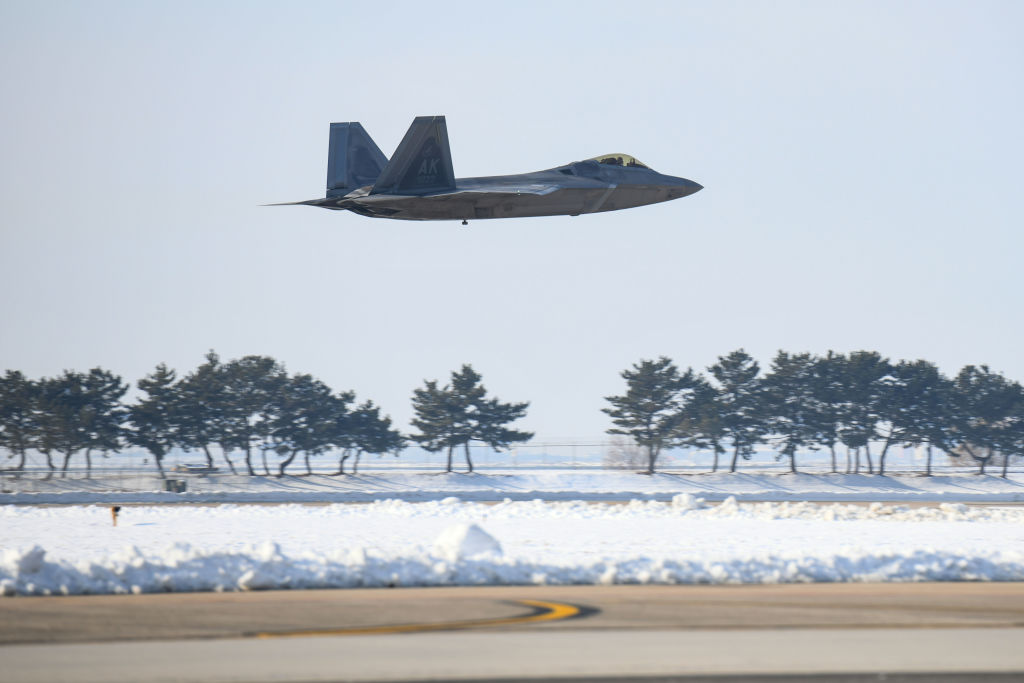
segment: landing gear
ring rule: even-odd
[[[464,226],[468,226],[468,222],[465,218],[462,222],[463,227]]]

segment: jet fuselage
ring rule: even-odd
[[[369,188],[363,188],[357,193],[362,197],[350,195],[342,200],[337,208],[345,208],[365,215],[409,220],[482,219],[584,214],[623,209],[672,200],[698,192],[702,186],[686,179],[661,174],[646,168],[627,168],[607,166],[593,162],[579,162],[550,170],[513,175],[456,179],[454,191],[418,196],[382,194],[369,195]]]

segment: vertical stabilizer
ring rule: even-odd
[[[444,116],[416,117],[389,163],[385,166],[371,192],[376,194],[422,195],[455,190],[455,181],[445,120]]]
[[[330,123],[330,132],[327,178],[327,197],[339,197],[361,187],[374,184],[389,161],[358,121],[348,123]]]

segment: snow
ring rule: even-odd
[[[1024,580],[1024,506],[973,506],[950,502],[925,506],[783,502],[744,503],[734,495],[717,504],[685,491],[664,500],[635,500],[619,503],[591,503],[583,501],[504,500],[493,505],[450,497],[421,503],[392,499],[365,504],[296,505],[145,505],[124,507],[115,528],[107,507],[73,505],[56,507],[0,506],[0,594],[21,595],[303,588],[518,584],[688,583],[760,583],[834,581]]]
[[[502,554],[501,544],[492,536],[475,524],[463,522],[449,527],[440,534],[435,541],[433,547],[434,554],[453,563],[461,559],[487,556],[499,558]]]
[[[971,474],[946,474],[930,477],[908,474],[885,476],[862,474],[783,474],[759,472],[642,475],[628,471],[570,470],[490,470],[475,474],[395,471],[333,477],[325,475],[274,477],[172,475],[187,482],[188,491],[181,494],[163,492],[163,481],[152,475],[113,476],[69,479],[3,478],[0,482],[0,503],[32,504],[197,502],[371,502],[388,497],[409,501],[430,501],[452,496],[474,501],[529,500],[579,500],[626,501],[635,499],[667,501],[682,493],[718,502],[732,495],[739,500],[789,501],[974,502],[1024,502],[1024,476],[1016,472],[1009,478]]]

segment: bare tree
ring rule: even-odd
[[[644,449],[631,440],[621,436],[613,436],[604,452],[602,460],[603,468],[611,469],[639,470],[645,465],[646,457]]]

